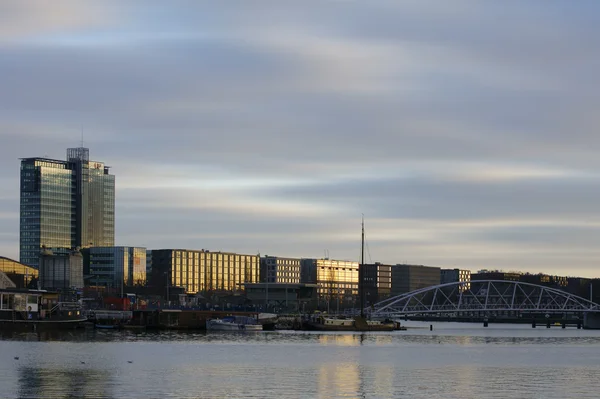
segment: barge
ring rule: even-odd
[[[62,302],[58,293],[44,290],[36,290],[9,288],[0,290],[0,330],[20,329],[37,331],[39,329],[69,329],[83,327],[83,323],[87,320],[83,313],[81,305],[77,302]]]

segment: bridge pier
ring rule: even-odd
[[[532,322],[532,328],[536,328],[536,322],[534,319]]]
[[[550,328],[551,326],[551,322],[549,321],[547,321],[546,326],[546,328]]]
[[[488,327],[488,320],[486,317],[483,322],[483,327]]]

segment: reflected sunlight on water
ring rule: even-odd
[[[2,333],[0,343],[0,383],[3,397],[96,397],[119,398],[173,397],[218,398],[227,397],[250,398],[465,398],[474,397],[487,399],[528,397],[563,398],[567,397],[596,398],[597,377],[600,373],[597,360],[600,354],[600,331],[550,329],[553,331],[509,328],[482,331],[478,328],[453,329],[449,322],[447,328],[421,329],[388,333],[316,333],[310,332],[216,333],[145,332],[141,333],[87,330],[33,334]]]

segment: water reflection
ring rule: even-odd
[[[318,335],[318,340],[320,344],[325,345],[330,345],[353,346],[358,346],[364,343],[365,338],[365,334],[345,334],[326,333]]]
[[[244,344],[248,342],[270,344],[312,344],[316,343],[327,346],[342,346],[346,347],[363,346],[388,346],[421,344],[428,345],[459,345],[463,346],[482,345],[549,345],[562,344],[595,345],[600,344],[600,331],[591,334],[589,331],[580,335],[531,335],[528,330],[515,330],[509,336],[494,336],[470,335],[468,330],[463,330],[462,334],[444,335],[436,331],[428,333],[409,331],[386,333],[344,333],[285,331],[242,333],[219,332],[151,331],[120,331],[85,329],[78,330],[30,332],[0,331],[0,341],[50,342],[54,341],[69,342],[193,342],[206,344],[217,343],[231,343]]]
[[[359,374],[359,368],[357,364],[349,363],[336,364],[328,363],[321,366],[319,370],[318,389],[318,393],[317,394],[319,398],[330,398],[331,392],[335,392],[342,397],[351,397],[360,391],[361,381]]]
[[[18,392],[19,396],[24,398],[39,397],[99,397],[108,398],[113,396],[108,390],[110,384],[110,374],[105,371],[82,368],[50,368],[28,367],[20,367],[18,370]]]
[[[559,398],[569,397],[595,398],[597,378],[600,372],[597,359],[600,354],[600,338],[590,333],[566,336],[561,333],[536,337],[526,331],[507,336],[491,336],[460,334],[447,335],[426,331],[383,333],[357,333],[267,332],[256,334],[229,334],[225,332],[146,332],[81,330],[49,333],[4,333],[0,342],[0,397],[100,397],[133,398],[147,397],[240,398],[398,398],[425,397],[435,399],[530,397]]]

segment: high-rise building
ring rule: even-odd
[[[43,158],[21,158],[20,187],[20,262],[39,269],[40,253],[43,247],[49,249],[56,255],[68,255],[73,248],[95,246],[114,246],[115,177],[109,173],[109,167],[103,163],[89,160],[89,151],[86,147],[68,148],[66,161]]]

